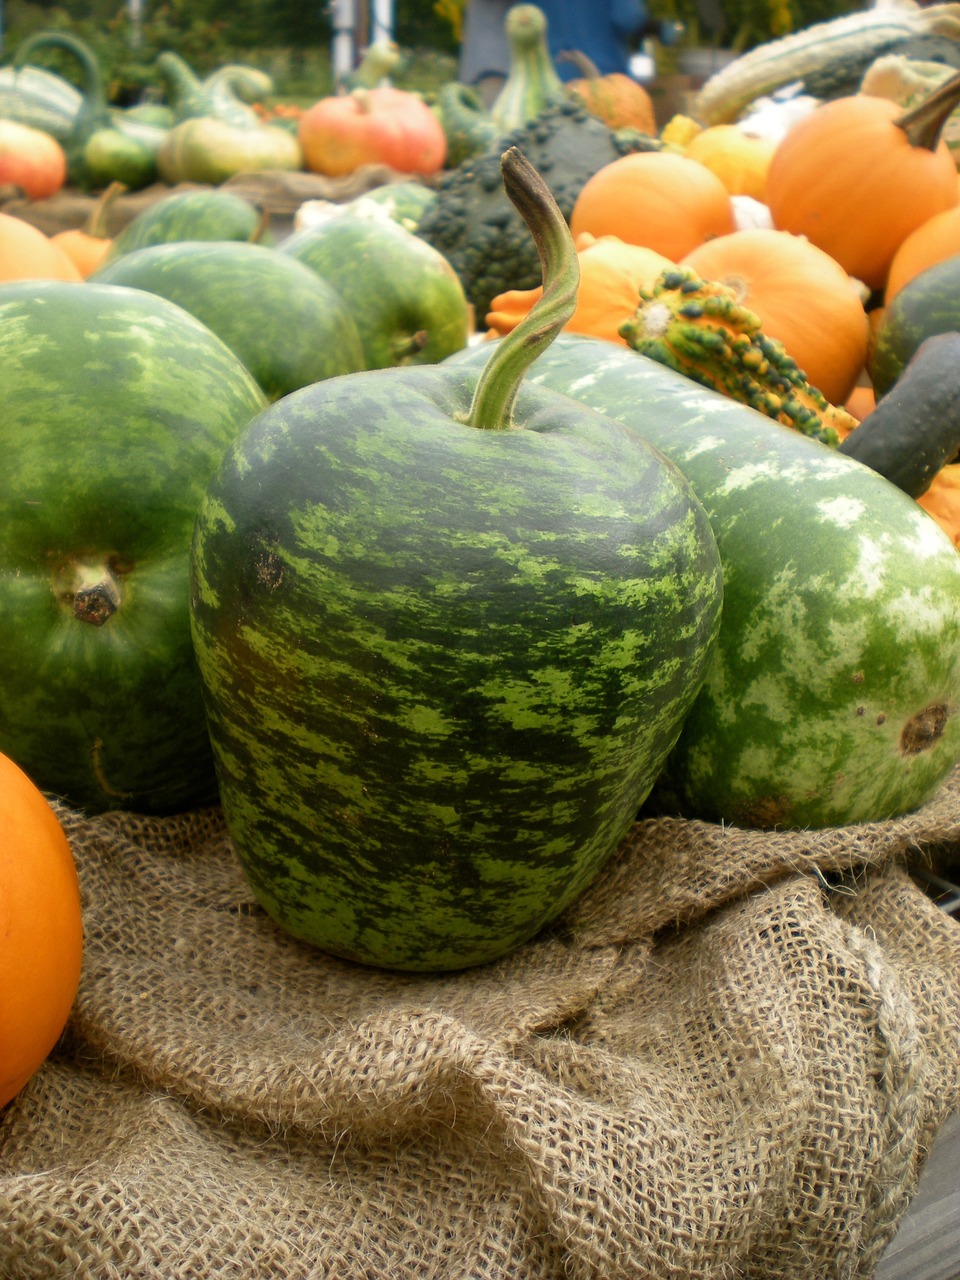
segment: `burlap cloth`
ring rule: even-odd
[[[18,1277],[220,1277],[443,1280],[788,1277],[806,1280],[871,1276],[915,1189],[919,1167],[944,1119],[960,1105],[960,925],[932,902],[904,867],[960,845],[960,772],[924,810],[898,822],[816,833],[760,834],[677,820],[640,820],[606,871],[558,926],[496,965],[452,976],[396,976],[339,962],[283,936],[251,900],[216,809],[158,822],[115,813],[94,821],[60,809],[80,866],[88,943],[81,989],[64,1040],[0,1121],[0,1276]]]

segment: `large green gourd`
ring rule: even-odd
[[[409,970],[455,969],[492,960],[530,937],[583,890],[628,830],[690,708],[715,639],[721,596],[717,552],[702,510],[677,470],[636,434],[561,396],[519,385],[526,366],[573,311],[578,262],[561,214],[518,151],[504,156],[504,180],[530,220],[541,216],[547,283],[542,301],[478,376],[441,366],[381,370],[335,379],[284,398],[251,423],[210,484],[198,516],[193,553],[192,617],[227,825],[257,897],[274,918],[296,935],[353,960]]]
[[[188,556],[194,517],[204,486],[237,433],[266,403],[252,376],[222,342],[183,309],[143,291],[104,285],[31,281],[0,286],[0,438],[5,482],[0,497],[0,751],[14,759],[40,787],[91,813],[114,808],[161,814],[211,802],[217,794],[188,619]]]
[[[724,605],[719,640],[704,684],[662,778],[658,803],[688,816],[758,827],[821,827],[880,820],[909,811],[929,799],[960,757],[960,555],[936,523],[896,486],[840,453],[640,355],[604,341],[562,334],[528,374],[528,380],[576,399],[637,430],[684,472],[708,514],[720,550],[724,580]],[[447,363],[477,363],[483,356],[473,348]]]

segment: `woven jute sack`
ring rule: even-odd
[[[960,772],[924,810],[894,822],[810,833],[759,833],[673,819],[639,820],[599,879],[555,927],[498,963],[452,975],[396,975],[341,962],[283,935],[252,900],[217,808],[158,822],[116,812],[93,820],[60,808],[81,871],[87,943],[81,988],[62,1043],[0,1119],[0,1276],[22,1277],[304,1280],[593,1280],[870,1277],[897,1227],[939,1126],[960,1104],[960,926],[928,898],[907,869],[960,843]]]

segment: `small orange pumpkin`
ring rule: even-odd
[[[626,242],[652,249],[675,262],[709,238],[734,231],[734,208],[731,196],[721,180],[703,165],[684,156],[665,151],[637,152],[614,160],[597,171],[580,190],[572,210],[570,228],[574,238],[585,231],[597,237],[612,235]]]
[[[864,369],[867,349],[867,320],[860,294],[854,281],[833,258],[804,238],[774,229],[757,228],[737,231],[705,242],[685,256],[680,265],[691,267],[701,278],[719,282],[734,290],[737,301],[758,315],[763,333],[778,340],[803,371],[807,380],[833,404],[843,404]]]
[[[656,251],[626,243],[613,236],[597,238],[582,232],[574,241],[581,271],[574,313],[564,327],[567,331],[601,338],[625,345],[618,328],[636,312],[641,288],[650,289],[660,272],[674,264]],[[506,291],[494,298],[486,322],[489,337],[504,336],[518,325],[542,294],[542,286],[531,289]]]
[[[926,269],[950,257],[960,254],[960,206],[955,206],[935,215],[909,234],[896,251],[889,270],[884,295],[884,303],[889,303],[905,284]]]
[[[52,1050],[65,1025],[79,985],[83,944],[82,914],[77,873],[69,843],[51,807],[33,782],[7,757],[0,755],[0,973],[0,1107],[6,1105],[24,1086]]]
[[[858,383],[846,400],[843,406],[848,414],[860,423],[876,406],[876,398],[873,388],[867,383]]]
[[[24,220],[8,214],[0,213],[0,283],[33,279],[49,279],[70,282],[81,282],[83,277],[65,252],[40,230]]]
[[[593,61],[580,51],[569,51],[558,55],[558,59],[572,62],[582,74],[566,83],[566,91],[580,102],[590,114],[601,120],[612,129],[632,128],[652,136],[657,135],[657,124],[652,98],[643,85],[625,73],[617,72],[601,74]]]
[[[66,229],[51,235],[52,242],[60,248],[74,264],[84,280],[93,274],[105,261],[113,242],[106,230],[106,220],[109,207],[118,196],[127,189],[123,183],[115,182],[107,187],[96,202],[84,227]]]
[[[439,120],[419,95],[389,86],[381,86],[371,89],[359,88],[348,94],[328,96],[317,101],[300,116],[297,134],[307,169],[328,176],[344,176],[367,164],[384,164],[400,172],[427,176],[437,173],[443,166],[446,155],[446,138]]]
[[[43,131],[12,120],[0,120],[0,184],[11,184],[20,188],[30,200],[50,198],[64,186],[67,176],[67,163],[65,153],[57,140]]]
[[[847,272],[874,290],[882,289],[896,250],[909,234],[928,219],[958,203],[958,176],[952,154],[940,135],[944,122],[960,98],[960,73],[906,112],[891,100],[856,93],[824,103],[795,124],[780,142],[767,173],[766,199],[775,227],[805,236],[836,259]]]

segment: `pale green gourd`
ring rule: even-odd
[[[505,29],[510,51],[510,61],[507,79],[491,107],[490,113],[497,135],[505,134],[535,118],[548,106],[565,99],[566,93],[550,55],[547,42],[547,21],[543,11],[533,4],[520,4],[512,7],[507,13]]]

